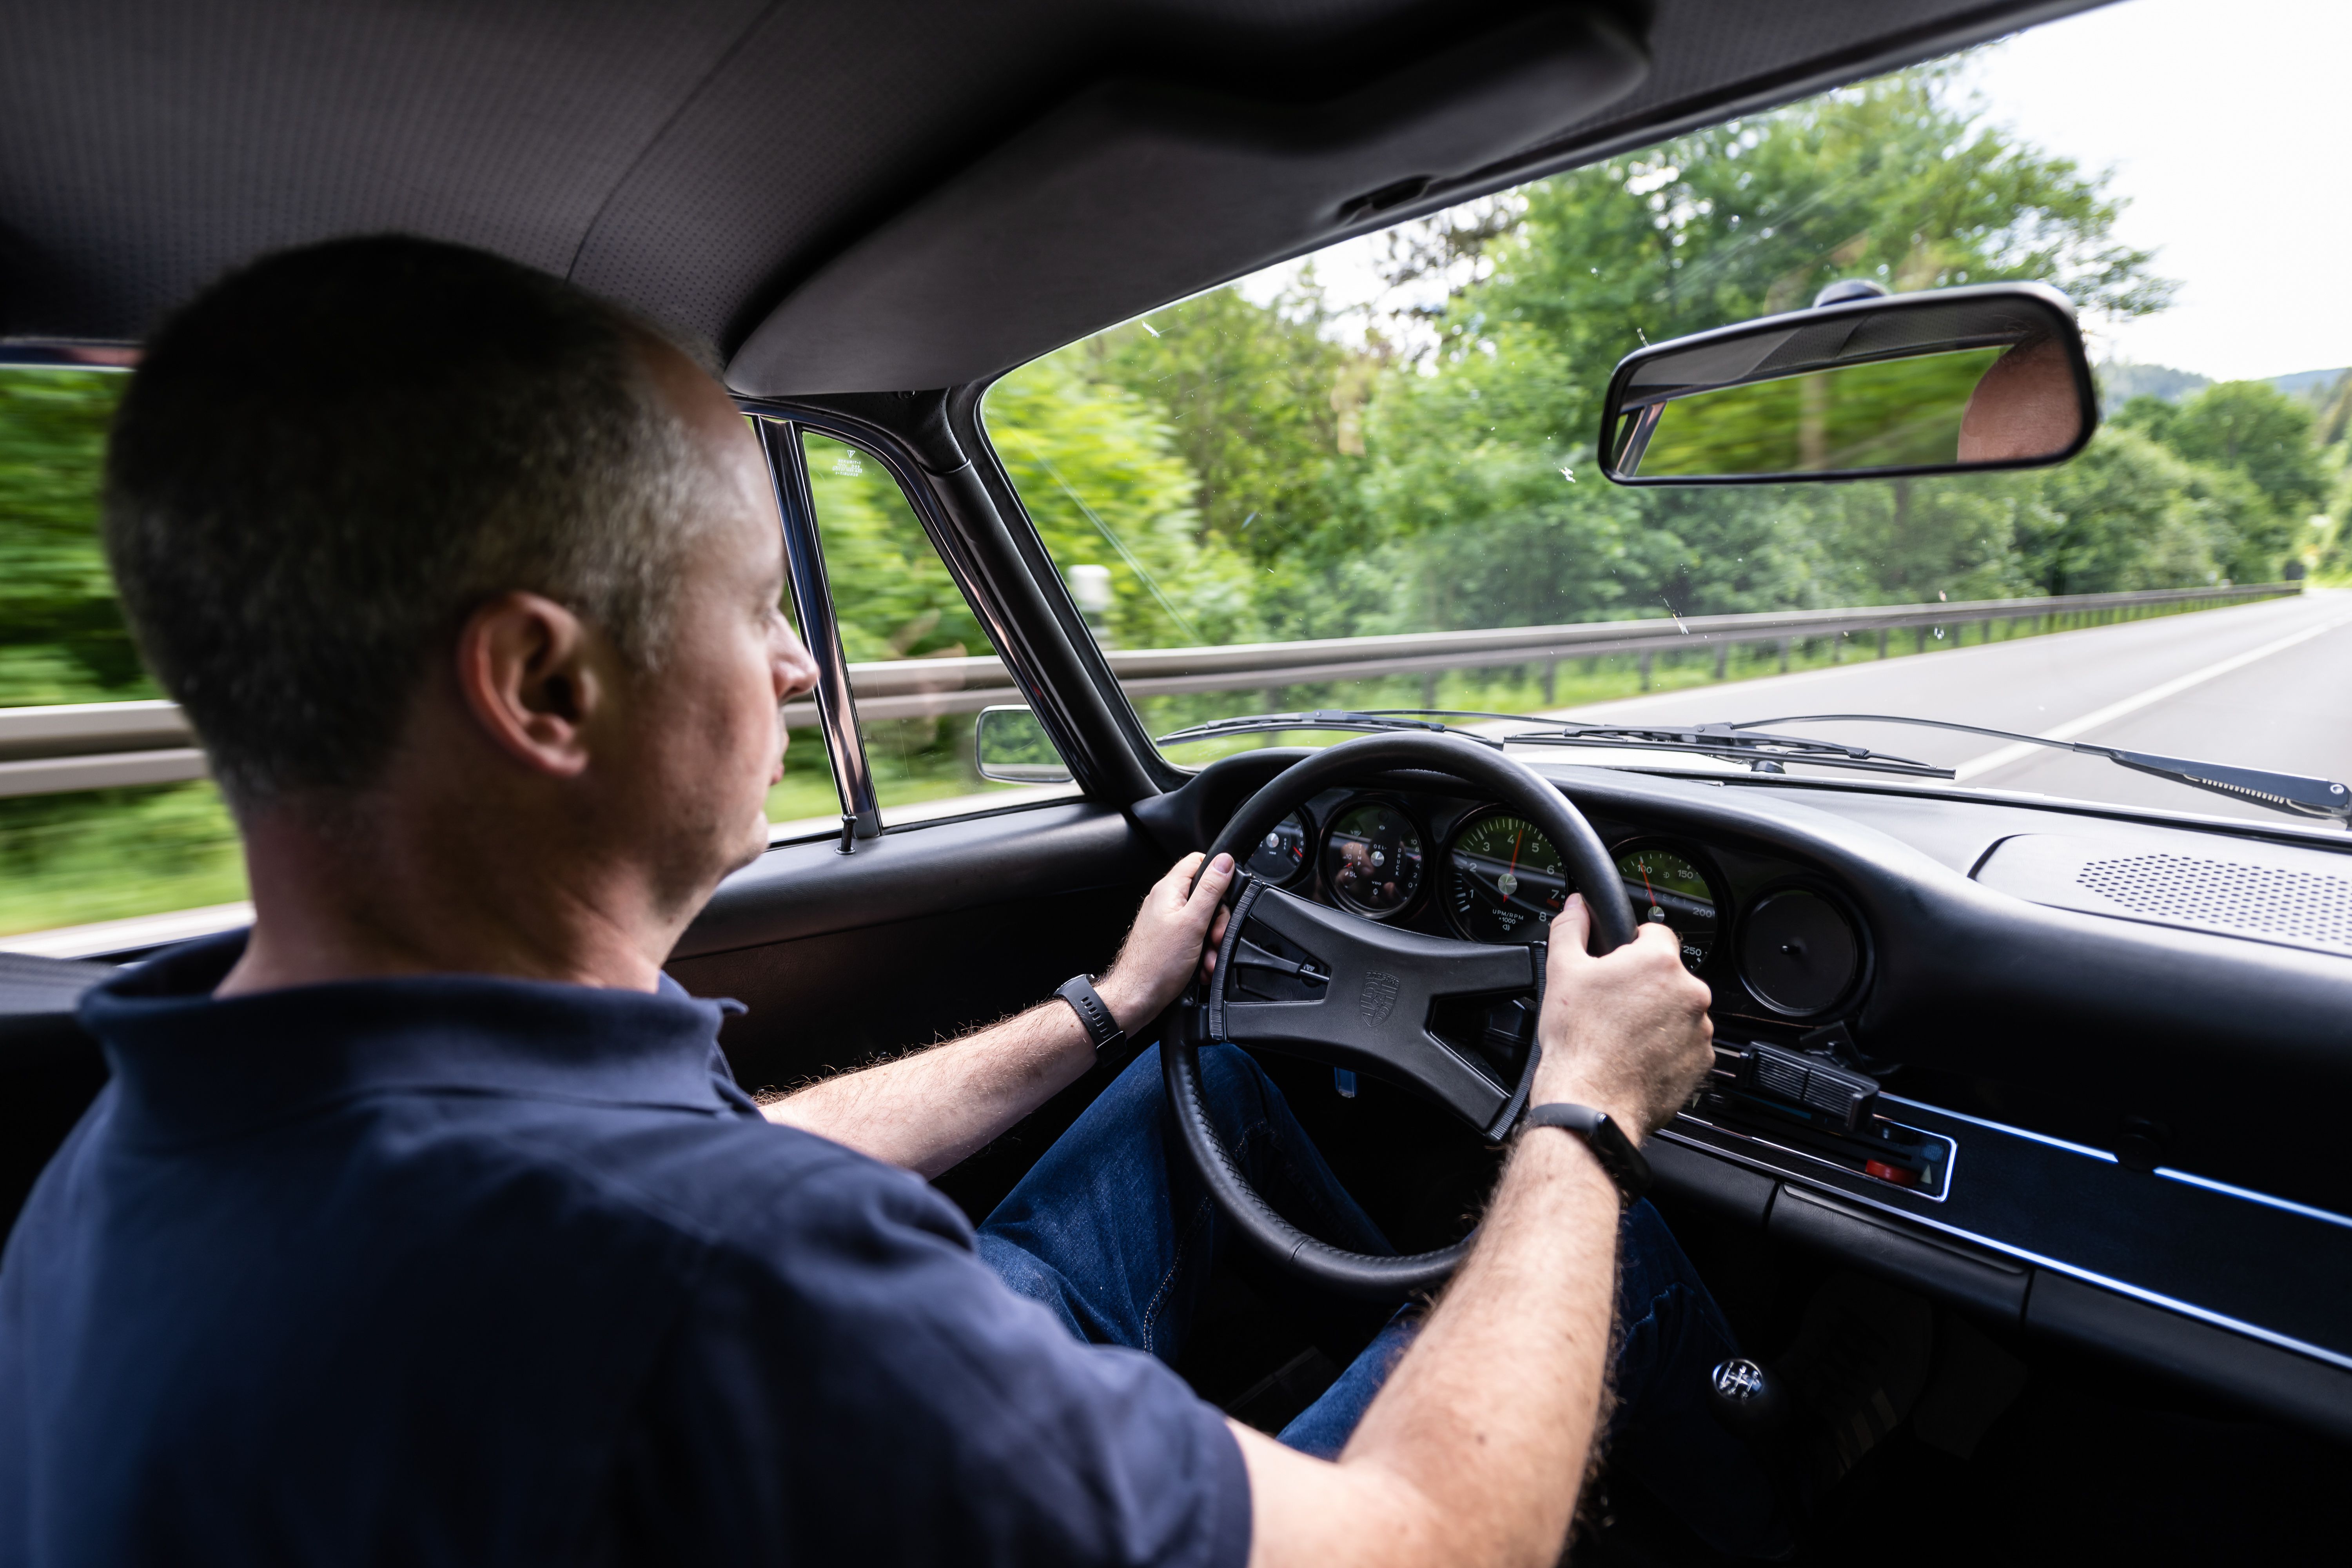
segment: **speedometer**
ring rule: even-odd
[[[1639,922],[1665,924],[1677,934],[1685,965],[1695,973],[1705,963],[1712,951],[1718,931],[1720,900],[1711,881],[1694,859],[1667,847],[1644,845],[1621,851],[1614,859]]]
[[[1457,931],[1470,940],[1492,943],[1533,942],[1547,940],[1550,922],[1562,908],[1570,888],[1559,850],[1542,832],[1521,817],[1497,811],[1475,816],[1457,832],[1445,859],[1444,891],[1447,910]]]

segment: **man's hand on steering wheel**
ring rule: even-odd
[[[1572,895],[1553,925],[1538,1037],[1542,1051],[1530,1103],[1570,1102],[1604,1110],[1636,1142],[1672,1120],[1712,1064],[1709,987],[1684,967],[1675,933],[1662,924],[1643,924],[1633,941],[1599,958],[1588,952],[1591,913],[1580,895]]]
[[[1221,854],[1204,871],[1200,852],[1184,856],[1146,895],[1116,962],[1096,988],[1123,1030],[1140,1030],[1173,1001],[1202,963],[1202,949],[1210,941],[1213,922],[1222,930],[1222,900],[1235,873],[1232,857]]]

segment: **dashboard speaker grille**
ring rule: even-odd
[[[2088,861],[2075,874],[2079,885],[2143,916],[2205,926],[2227,927],[2303,942],[2352,949],[2352,879],[2158,853]]]

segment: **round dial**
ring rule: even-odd
[[[1778,1011],[1801,1016],[1822,1012],[1836,1004],[1852,987],[1861,973],[1862,950],[1853,928],[1834,902],[1801,887],[1774,893],[1756,905],[1747,919],[1738,949],[1741,969],[1755,994]]]
[[[1286,886],[1297,880],[1307,863],[1310,852],[1311,831],[1304,813],[1293,813],[1263,837],[1246,859],[1244,868],[1250,874],[1277,886]]]
[[[1706,876],[1689,858],[1660,847],[1639,847],[1618,854],[1615,862],[1632,902],[1637,921],[1664,923],[1678,934],[1685,965],[1696,973],[1711,954],[1718,930],[1718,899]]]
[[[1530,942],[1546,940],[1552,919],[1563,907],[1570,886],[1560,854],[1546,836],[1521,817],[1495,811],[1474,818],[1457,834],[1446,860],[1444,885],[1446,906],[1458,931],[1470,940],[1491,943]]]
[[[1381,802],[1364,802],[1350,805],[1333,818],[1323,847],[1322,870],[1333,895],[1344,908],[1379,919],[1402,911],[1418,895],[1423,873],[1423,843],[1417,825],[1400,807]]]

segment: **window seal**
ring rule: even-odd
[[[778,505],[789,581],[804,642],[817,666],[818,679],[814,694],[842,809],[841,853],[851,853],[857,841],[877,838],[883,829],[877,796],[856,718],[838,622],[833,605],[797,423],[747,409],[758,432]]]

